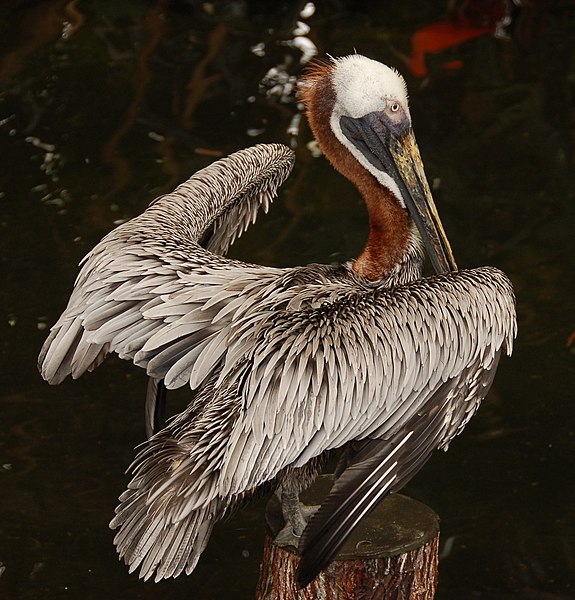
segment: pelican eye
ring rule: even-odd
[[[390,106],[391,113],[392,112],[398,112],[400,109],[401,108],[399,103],[397,102],[393,102]]]

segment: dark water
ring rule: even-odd
[[[117,222],[141,212],[150,201],[213,159],[259,141],[297,142],[298,165],[269,216],[260,219],[233,250],[235,257],[282,266],[318,261],[339,261],[357,255],[367,230],[364,208],[353,189],[306,149],[311,134],[303,124],[296,139],[286,131],[297,108],[259,83],[270,68],[289,58],[288,75],[298,74],[301,51],[288,45],[302,4],[284,2],[4,1],[0,6],[0,265],[1,439],[0,480],[0,597],[10,599],[46,598],[201,599],[253,598],[262,541],[263,505],[256,505],[218,527],[194,575],[159,584],[141,582],[118,562],[107,525],[127,478],[122,474],[142,437],[142,400],[146,379],[137,368],[113,358],[92,374],[54,388],[44,383],[36,373],[35,359],[49,327],[63,309],[82,256]],[[424,76],[411,75],[402,56],[411,54],[410,36],[422,27],[445,18],[445,2],[400,2],[334,1],[318,3],[315,15],[305,19],[321,55],[360,52],[398,67],[408,79],[415,128],[429,179],[460,266],[496,265],[509,273],[517,292],[520,333],[513,358],[502,363],[493,389],[476,418],[447,454],[438,453],[409,487],[408,493],[432,506],[441,516],[443,546],[438,599],[575,599],[575,354],[567,340],[575,329],[574,169],[575,165],[575,11],[571,2],[534,2],[513,14],[504,39],[488,33],[427,55]],[[458,21],[473,25],[497,22],[498,2],[468,2]],[[266,54],[260,57],[250,49],[264,41]]]

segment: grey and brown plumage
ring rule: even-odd
[[[367,203],[371,233],[359,259],[337,267],[318,265],[283,269],[243,263],[223,256],[230,245],[268,204],[291,169],[294,154],[282,145],[263,145],[243,150],[200,171],[174,192],[156,200],[144,213],[110,232],[84,260],[68,305],[44,345],[39,362],[42,375],[53,384],[95,368],[112,351],[146,369],[152,380],[150,398],[153,405],[158,383],[170,389],[187,385],[197,391],[188,408],[167,423],[147,441],[131,466],[133,477],[110,526],[120,528],[114,540],[123,559],[144,578],[161,579],[192,571],[209,538],[214,523],[258,491],[279,487],[291,499],[313,479],[328,451],[347,446],[346,456],[331,494],[312,519],[301,537],[298,582],[304,586],[329,562],[356,524],[388,493],[398,490],[420,469],[435,448],[444,448],[464,428],[490,387],[501,353],[510,353],[516,328],[513,291],[505,274],[491,267],[457,271],[425,178],[411,126],[405,83],[396,72],[359,54],[317,65],[303,80],[302,92],[314,134],[333,166],[355,184]],[[423,279],[421,237],[438,275]],[[291,522],[296,534],[301,534],[301,523]]]

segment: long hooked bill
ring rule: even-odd
[[[391,139],[388,148],[396,174],[390,173],[400,189],[408,210],[422,236],[423,241],[433,266],[437,273],[443,273],[457,270],[457,266],[447,237],[437,211],[424,171],[418,147],[413,132],[410,130],[401,137]]]
[[[399,189],[402,198],[421,235],[432,264],[437,273],[444,273],[458,269],[448,240],[437,212],[425,174],[417,145],[411,127],[405,127],[402,133],[392,133],[388,125],[382,122],[380,114],[375,112],[360,118],[341,117],[340,123],[344,134],[373,166],[377,170],[392,178]]]

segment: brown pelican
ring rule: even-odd
[[[302,80],[302,93],[313,133],[334,167],[357,186],[367,206],[371,228],[365,249],[355,261],[335,267],[315,264],[297,268],[271,268],[224,258],[227,249],[269,203],[293,166],[293,153],[283,145],[261,145],[238,152],[203,169],[171,193],[159,198],[142,214],[112,231],[86,256],[67,307],[43,347],[39,361],[41,373],[50,383],[60,383],[69,373],[75,378],[99,365],[110,351],[146,369],[152,381],[149,405],[153,408],[159,383],[169,389],[188,385],[196,392],[188,408],[168,422],[144,444],[131,468],[133,475],[111,523],[120,556],[142,577],[160,579],[192,572],[216,522],[260,489],[279,489],[289,531],[301,537],[298,582],[304,587],[332,558],[354,527],[385,495],[399,490],[422,466],[436,447],[445,449],[473,415],[490,387],[501,353],[510,353],[516,329],[514,298],[509,280],[497,269],[488,267],[458,271],[434,206],[412,130],[405,83],[397,71],[362,56],[356,55],[316,64]],[[332,493],[306,526],[297,495],[315,477],[328,450],[347,447]],[[422,279],[422,240],[438,275]]]

